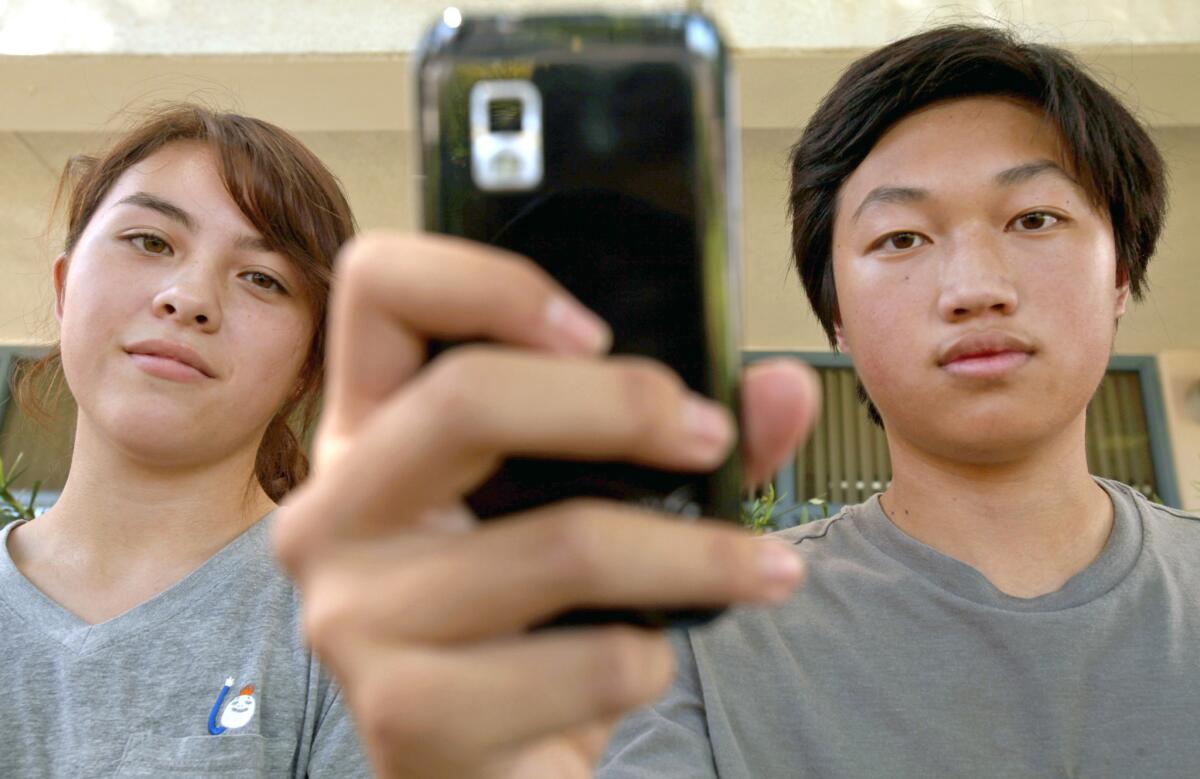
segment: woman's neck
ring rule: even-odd
[[[1082,413],[1070,427],[1026,455],[1004,463],[966,464],[935,456],[889,434],[894,479],[880,501],[894,524],[910,536],[943,553],[977,569],[1002,592],[1027,598],[1055,591],[1097,557],[1107,541],[1114,520],[1111,499],[1088,473],[1084,440],[1085,419]]]
[[[98,435],[82,415],[77,426],[74,452],[68,479],[58,500],[48,512],[20,530],[22,551],[44,560],[72,561],[80,574],[146,568],[191,570],[235,538],[275,506],[253,478],[256,445],[211,462],[168,467],[131,457]]]
[[[103,622],[125,612],[159,594],[186,577],[275,506],[253,479],[256,445],[208,463],[169,467],[130,456],[96,433],[80,413],[71,468],[58,502],[41,517],[10,532],[7,549],[19,570],[48,597],[89,624]]]

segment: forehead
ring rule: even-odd
[[[1068,171],[1061,136],[1051,120],[1041,109],[1018,99],[991,96],[955,99],[930,105],[908,115],[888,129],[842,186],[843,203],[855,202],[871,189],[881,186],[910,186],[936,190],[952,184],[960,186],[968,182],[990,183],[998,171],[1037,160],[1052,160]]]
[[[205,144],[198,141],[178,141],[169,144],[129,167],[112,185],[100,205],[100,211],[110,208],[129,195],[138,192],[145,192],[166,200],[194,216],[202,228],[207,220],[210,227],[233,228],[253,234],[257,232],[249,220],[240,210],[229,193],[221,176],[214,152]]]

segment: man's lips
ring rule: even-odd
[[[1023,351],[1007,351],[1003,352],[981,353],[962,356],[942,366],[942,369],[954,375],[981,378],[996,378],[1020,367],[1031,359],[1031,354]]]
[[[1021,353],[1027,355],[1032,354],[1035,350],[1031,342],[1027,339],[1014,333],[997,330],[987,330],[967,333],[946,344],[939,350],[938,365],[943,367],[951,363],[961,360],[985,359],[1007,353]]]
[[[939,349],[938,366],[952,374],[962,376],[989,378],[998,377],[1025,364],[1036,351],[1029,340],[1015,333],[999,330],[986,330],[963,334]]]

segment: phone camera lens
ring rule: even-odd
[[[515,99],[492,100],[488,105],[489,123],[489,130],[494,133],[505,132],[515,133],[522,131],[522,106],[520,101]]]

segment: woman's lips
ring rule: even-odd
[[[206,380],[210,378],[192,366],[171,358],[155,355],[132,353],[130,357],[138,368],[151,375],[168,380],[193,383]]]
[[[983,355],[969,355],[958,358],[942,366],[942,369],[954,375],[975,378],[998,378],[1023,366],[1031,357],[1030,353],[1019,351],[1006,351]]]

